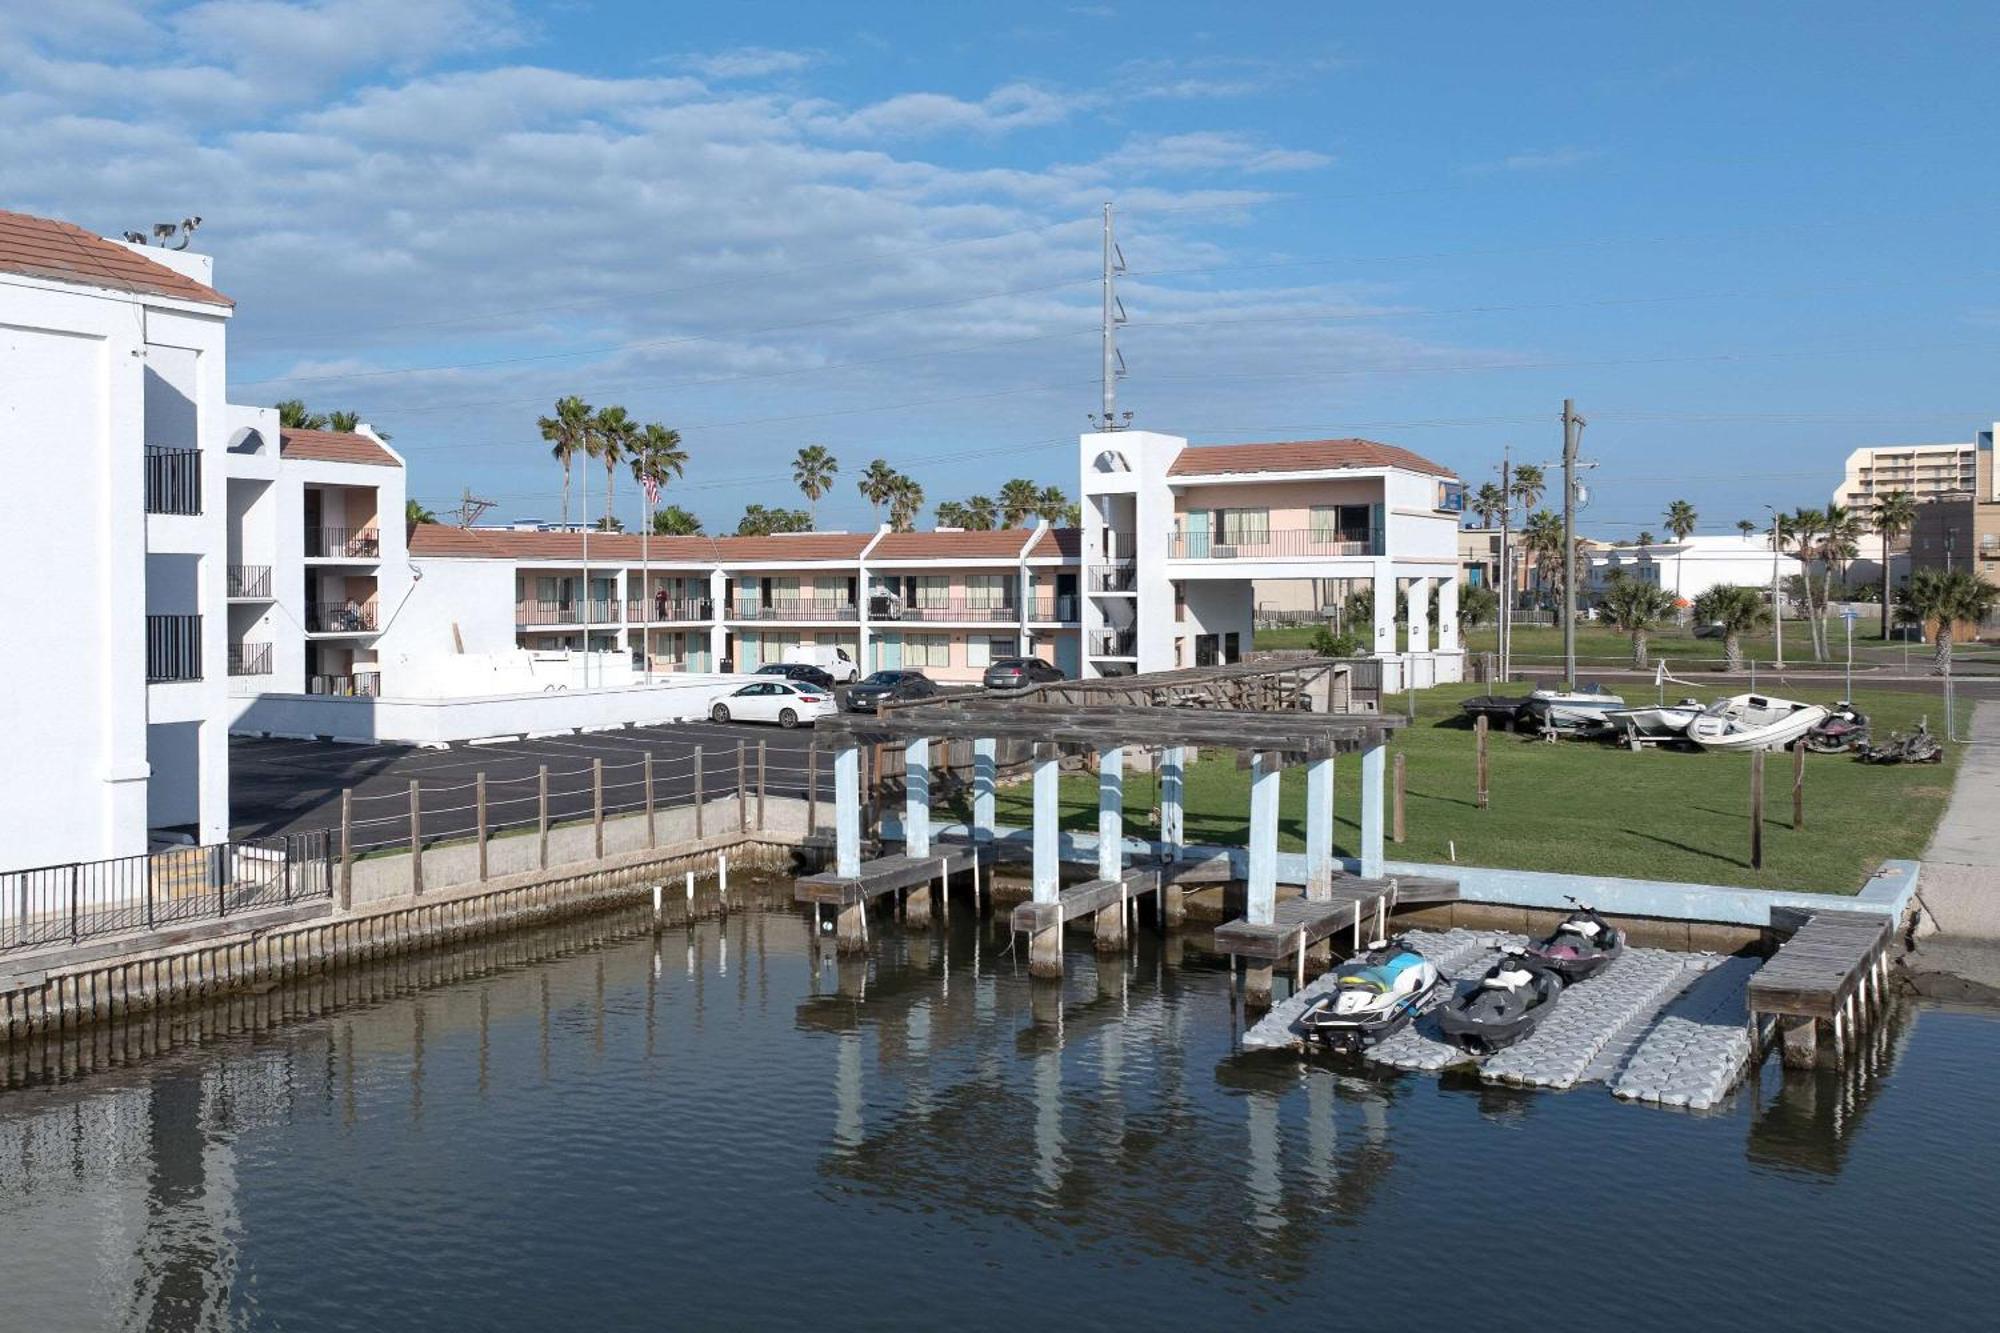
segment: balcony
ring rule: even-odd
[[[304,557],[314,559],[375,561],[380,558],[379,530],[372,527],[356,529],[319,527],[307,528],[304,535]]]
[[[305,629],[310,634],[371,634],[377,632],[377,608],[372,604],[315,602],[306,604]]]
[[[227,597],[231,599],[258,600],[272,600],[272,571],[270,566],[228,565],[226,571]]]
[[[148,683],[200,681],[203,677],[202,664],[202,617],[197,614],[150,615],[146,615],[146,663]]]
[[[1136,565],[1130,561],[1116,563],[1092,565],[1087,572],[1087,585],[1091,593],[1132,593],[1136,587]]]
[[[1079,619],[1078,598],[1074,596],[1058,596],[1052,598],[1046,597],[1038,599],[1033,603],[1030,613],[1030,622],[1055,623],[1074,623]]]
[[[763,603],[739,604],[725,612],[725,618],[740,621],[778,621],[845,622],[858,621],[859,607],[849,602],[806,598],[787,599],[775,598]]]
[[[1170,536],[1168,558],[1203,560],[1250,560],[1372,556],[1381,553],[1380,533],[1330,529],[1263,530],[1221,535],[1177,531]]]
[[[379,697],[381,690],[381,677],[379,672],[356,672],[349,675],[318,675],[308,678],[307,694],[341,697]]]
[[[144,451],[145,487],[145,508],[148,513],[170,515],[198,515],[202,512],[201,479],[201,458],[199,449],[172,448],[148,445]]]
[[[627,600],[626,616],[629,621],[636,623],[706,622],[712,619],[712,600],[707,598],[680,599],[666,598],[655,598],[651,602],[636,598]]]
[[[1095,658],[1136,658],[1136,630],[1105,630],[1094,632],[1091,636],[1091,655]]]
[[[228,674],[232,677],[263,676],[272,674],[272,646],[268,643],[242,643],[228,645]]]
[[[582,602],[554,603],[517,603],[515,622],[518,628],[577,625],[588,624],[619,624],[620,604],[609,600],[596,600],[587,605]]]
[[[904,621],[937,622],[1018,622],[1020,618],[1018,605],[977,600],[948,599],[928,604],[903,605],[898,618]]]

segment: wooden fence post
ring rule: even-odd
[[[746,743],[739,741],[736,748],[736,763],[737,831],[741,832],[748,828],[747,751]]]
[[[485,772],[481,771],[475,775],[475,797],[478,855],[478,878],[482,883],[489,878],[488,849],[489,829],[486,778]]]
[[[756,826],[759,831],[764,830],[766,817],[766,765],[767,759],[766,742],[760,738],[757,749],[756,792]]]
[[[1405,841],[1406,828],[1405,813],[1406,755],[1399,751],[1393,757],[1393,797],[1392,840],[1399,845]]]
[[[1804,788],[1807,746],[1802,738],[1794,744],[1794,762],[1793,809],[1792,826],[1795,831],[1804,829]]]
[[[647,844],[649,850],[657,847],[655,820],[655,803],[653,757],[649,750],[642,758],[642,772],[644,788],[645,817]]]
[[[544,764],[538,767],[538,861],[540,868],[546,869],[549,862],[549,815],[548,766]]]
[[[1484,713],[1475,718],[1476,762],[1476,808],[1485,809],[1489,803],[1489,719]]]
[[[423,852],[420,826],[421,819],[420,782],[414,779],[409,783],[409,807],[412,896],[421,895],[424,890],[423,867]]]
[[[352,907],[352,789],[343,789],[341,800],[341,818],[339,852],[340,859],[339,908],[344,911]],[[150,896],[150,874],[148,880],[149,902],[148,924],[151,925]]]
[[[704,836],[703,750],[699,745],[693,749],[693,778],[694,830],[697,841]]]
[[[809,744],[808,752],[806,833],[810,835],[817,830],[818,778],[817,761],[818,751],[816,741]]]
[[[1765,783],[1765,751],[1759,749],[1751,751],[1751,813],[1750,848],[1751,868],[1760,869],[1763,862],[1763,826]]]
[[[593,758],[592,763],[593,835],[594,858],[601,860],[604,854],[603,768],[601,758]]]

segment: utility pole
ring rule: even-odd
[[[1098,429],[1109,432],[1121,429],[1130,422],[1131,412],[1126,412],[1121,422],[1116,409],[1116,383],[1127,373],[1116,341],[1116,329],[1127,319],[1116,293],[1116,277],[1125,272],[1126,266],[1115,236],[1113,204],[1108,201],[1103,204],[1101,294],[1101,413],[1093,420]]]
[[[1563,621],[1563,646],[1565,666],[1565,689],[1575,691],[1577,684],[1575,624],[1576,614],[1576,544],[1575,525],[1576,471],[1581,431],[1586,422],[1574,410],[1573,401],[1566,398],[1563,403],[1563,552],[1564,590]]]
[[[1780,582],[1780,570],[1782,542],[1782,518],[1775,506],[1765,505],[1772,514],[1771,542],[1773,554],[1771,590],[1772,613],[1774,629],[1774,668],[1782,670],[1784,666],[1783,649],[1783,621]]]
[[[462,495],[457,512],[458,526],[465,530],[473,527],[483,515],[495,506],[495,501],[474,497],[468,487],[462,488]]]
[[[1510,540],[1512,496],[1511,489],[1511,444],[1503,446],[1501,473],[1502,508],[1499,559],[1499,612],[1497,622],[1497,645],[1500,668],[1500,677],[1503,682],[1511,679],[1511,599],[1514,592]]]

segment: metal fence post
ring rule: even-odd
[[[748,800],[747,781],[747,750],[745,742],[739,741],[736,748],[736,762],[737,832],[747,830],[747,804]]]
[[[409,785],[409,809],[412,895],[421,895],[424,890],[423,865],[423,851],[420,827],[421,821],[420,782],[414,778]]]
[[[478,849],[478,863],[477,872],[479,881],[483,882],[489,878],[489,831],[486,776],[482,769],[475,777],[476,834]]]
[[[703,760],[703,747],[695,746],[693,753],[693,795],[695,819],[694,824],[695,837],[699,840],[703,836],[704,822]]]
[[[226,857],[227,844],[217,844],[212,848],[209,858],[212,864],[211,871],[215,880],[217,899],[218,917],[225,917],[228,911],[227,892]]]
[[[604,855],[603,767],[601,758],[593,758],[592,765],[593,837],[594,857],[600,861]]]
[[[544,764],[538,767],[538,863],[541,868],[546,869],[548,865],[549,823],[548,780],[548,766]]]
[[[292,864],[293,860],[293,847],[296,840],[296,835],[286,835],[283,840],[282,901],[287,907],[292,900],[293,886]]]
[[[69,878],[69,906],[70,940],[73,945],[79,941],[79,884],[78,879],[81,868],[80,863],[71,863]]]
[[[765,826],[766,796],[766,742],[760,738],[757,749],[757,782],[756,786],[757,800],[757,811],[756,826],[760,832]]]
[[[806,832],[809,836],[817,830],[818,778],[818,749],[816,741],[809,745],[808,753],[807,788],[807,807]]]
[[[341,817],[339,847],[340,866],[338,907],[343,911],[351,909],[352,900],[352,789],[343,789],[341,803]],[[149,925],[151,904],[149,878]]]
[[[649,750],[642,758],[642,773],[644,788],[645,820],[647,843],[649,850],[657,847],[655,819],[655,802],[653,756]]]

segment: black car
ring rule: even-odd
[[[934,696],[939,692],[936,684],[918,670],[879,670],[848,689],[846,703],[849,712],[875,712],[884,700],[900,701]]]
[[[1059,668],[1037,657],[1009,657],[995,660],[984,673],[983,684],[988,690],[1008,690],[1025,688],[1032,685],[1062,680],[1067,678]]]
[[[799,683],[817,687],[830,693],[834,690],[835,682],[832,676],[821,668],[808,664],[772,663],[760,667],[752,674],[781,677]]]

